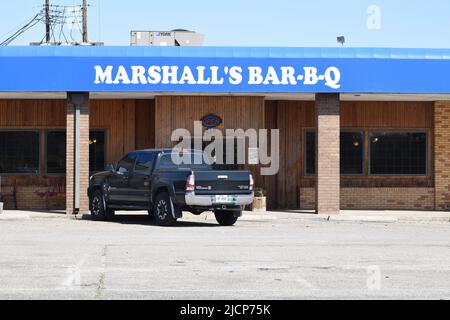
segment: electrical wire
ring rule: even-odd
[[[41,13],[36,14],[32,19],[13,34],[2,42],[1,41],[0,46],[6,46],[8,45],[17,38],[28,30],[35,26],[37,24],[43,19],[42,15],[42,11]]]
[[[77,29],[80,36],[82,35],[82,29],[80,23],[82,16],[81,6],[73,5],[50,5],[48,9],[49,18],[47,22],[50,24],[50,38],[55,43],[61,43],[65,42],[68,43],[68,39],[65,32],[66,28],[70,29],[70,38],[75,44],[77,42],[73,33],[73,29]],[[24,33],[38,24],[46,22],[45,6],[44,5],[38,13],[10,36],[1,42],[0,41],[0,46],[7,46]],[[39,43],[42,44],[46,38],[45,36]],[[70,27],[67,26],[71,23]]]

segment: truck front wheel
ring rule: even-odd
[[[225,226],[231,226],[235,224],[238,219],[238,217],[239,216],[235,215],[235,212],[230,210],[215,210],[214,212],[216,220],[220,225]]]
[[[162,192],[157,195],[154,203],[154,207],[153,212],[155,219],[156,223],[161,226],[170,226],[175,224],[177,220],[174,217],[174,207],[169,196],[167,192]]]
[[[93,220],[102,220],[104,221],[110,219],[113,215],[114,217],[114,210],[108,208],[105,204],[102,192],[99,190],[95,190],[97,191],[94,191],[90,198],[90,204],[89,204],[91,216],[92,216]]]

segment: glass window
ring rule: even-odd
[[[426,133],[420,132],[370,132],[370,174],[377,174],[402,175],[426,175],[427,147],[427,140]]]
[[[362,132],[340,132],[340,173],[345,175],[346,174],[363,174],[363,157],[364,149],[363,145],[364,137]]]
[[[39,132],[24,132],[10,131],[8,132],[0,132],[0,174],[39,174]]]
[[[103,171],[105,167],[105,131],[90,131],[89,140],[89,169],[91,173],[101,171]]]
[[[189,164],[184,163],[178,164],[174,163],[172,159],[172,155],[170,154],[166,154],[162,155],[160,161],[159,165],[159,169],[168,170],[181,170],[192,169],[205,170],[209,170],[212,168],[211,164],[207,163],[203,158],[203,154],[199,153],[195,153],[199,158],[202,162],[203,163],[194,163],[197,161],[195,161],[197,156],[194,156],[194,153],[191,153],[191,163]]]
[[[52,174],[65,174],[66,170],[66,133],[63,131],[56,131],[52,132],[48,132],[46,142],[46,161],[47,173]]]
[[[344,175],[347,174],[363,174],[364,145],[363,147],[364,136],[362,132],[340,132],[340,173]],[[305,160],[306,174],[311,175],[315,174],[315,132],[306,132],[305,143]]]
[[[136,156],[137,156],[136,153],[131,153],[129,154],[128,154],[119,161],[117,167],[117,172],[122,173],[131,172],[135,164]]]
[[[135,171],[142,171],[149,172],[152,168],[153,167],[154,153],[148,152],[142,152],[138,155],[135,166]]]
[[[247,148],[244,152],[243,160],[240,161],[245,163],[247,157],[248,159],[248,143],[246,146],[245,139],[239,138],[234,137],[232,138],[225,138],[218,140],[214,138],[212,141],[196,140],[198,138],[192,138],[191,143],[190,150],[204,151],[209,145],[211,149],[212,145],[214,142],[214,149],[211,150],[211,159],[209,159],[213,164],[214,169],[219,170],[239,170],[240,168],[238,158],[238,147],[243,146],[243,148]],[[220,155],[215,152],[221,148],[222,150],[222,159],[218,159]],[[227,160],[227,154],[231,159],[232,160]],[[188,140],[188,137],[184,138]],[[198,145],[198,148],[195,147]],[[198,142],[196,145],[196,141]]]
[[[310,132],[306,132],[305,136],[305,159],[306,173],[307,175],[311,175],[315,174],[315,132],[314,132],[308,131]]]

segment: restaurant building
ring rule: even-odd
[[[314,209],[320,213],[338,213],[340,209],[450,210],[450,50],[345,48],[139,47],[0,47],[0,154],[1,196],[5,209],[66,210],[68,214],[88,211],[87,187],[90,173],[103,170],[105,164],[114,162],[130,150],[174,146],[171,136],[172,131],[179,128],[193,129],[193,123],[211,115],[219,119],[217,129],[279,129],[279,169],[276,175],[260,175],[260,165],[252,164],[245,165],[254,174],[256,187],[265,189],[269,209]]]

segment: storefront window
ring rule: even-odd
[[[105,131],[90,131],[89,142],[89,167],[90,173],[98,172],[104,170],[105,166]]]
[[[46,136],[47,140],[46,155],[47,173],[52,174],[64,174],[66,171],[66,131],[49,131]],[[104,170],[105,162],[105,135],[103,131],[90,131],[89,150],[90,153],[89,166],[90,173],[92,173]]]
[[[39,174],[39,132],[30,132],[8,131],[6,132],[0,132],[0,174]]]
[[[305,159],[306,173],[307,175],[311,175],[315,174],[315,133],[310,131],[305,133]]]
[[[47,173],[52,174],[65,174],[66,170],[66,133],[63,131],[51,131],[47,132],[46,149],[47,156],[46,154]]]
[[[364,143],[364,136],[362,132],[340,132],[340,173],[344,175],[363,174],[363,165]],[[315,132],[309,131],[311,132],[306,132],[305,140],[305,158],[306,174],[311,175],[315,174]]]
[[[341,174],[346,175],[359,174],[363,174],[363,165],[364,143],[364,137],[362,132],[340,132],[340,170]]]
[[[370,142],[370,173],[373,175],[426,175],[427,149],[427,140],[426,133],[420,132],[370,132],[369,136]]]

